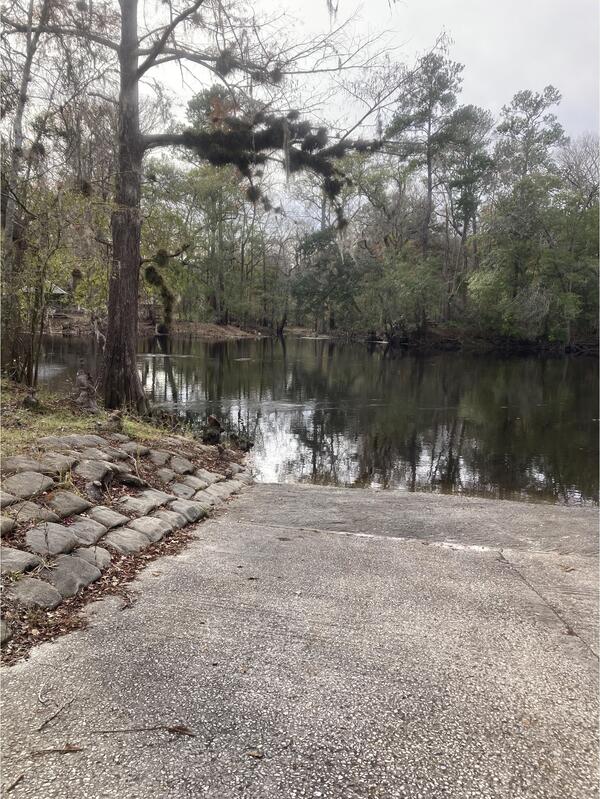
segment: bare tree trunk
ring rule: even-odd
[[[427,256],[429,249],[429,238],[430,228],[433,211],[433,158],[431,148],[431,119],[429,117],[427,133],[426,158],[427,176],[427,190],[426,213],[425,217],[422,237],[423,253]]]
[[[478,270],[480,266],[480,261],[478,247],[477,237],[478,233],[477,222],[477,217],[476,212],[473,216],[472,226],[473,228],[473,250],[474,266],[475,270]]]
[[[218,253],[218,280],[217,284],[218,290],[218,312],[217,323],[228,325],[228,311],[225,294],[224,261],[225,256],[224,247],[224,243],[223,220],[224,216],[222,191],[220,189],[218,203],[218,218],[217,231]]]
[[[38,47],[40,36],[39,31],[32,32],[33,25],[34,1],[30,0],[27,14],[26,53],[23,65],[12,130],[12,147],[8,172],[6,176],[6,204],[4,221],[3,284],[2,309],[3,362],[19,380],[23,375],[23,366],[21,362],[23,355],[23,334],[19,300],[22,288],[19,284],[21,271],[19,267],[21,247],[17,233],[18,228],[16,195],[19,189],[18,185],[23,159],[24,134],[23,129],[23,120],[34,57]],[[49,0],[44,0],[40,13],[40,22],[44,23],[48,17]]]
[[[448,321],[450,300],[449,299],[450,275],[450,267],[449,263],[450,257],[449,213],[448,207],[446,202],[445,207],[445,245],[442,269],[442,274],[443,288],[441,304],[441,319],[444,323]]]
[[[282,317],[277,324],[276,331],[276,335],[281,338],[283,337],[285,327],[287,323],[287,303]],[[284,354],[285,352],[285,344],[284,346]]]
[[[106,408],[115,408],[126,405],[143,413],[147,405],[136,364],[140,255],[141,218],[140,209],[143,148],[139,128],[139,102],[137,64],[137,0],[121,0],[121,45],[119,51],[120,72],[118,169],[115,200],[117,206],[111,218],[113,252],[109,294],[107,335],[104,369],[104,397]]]

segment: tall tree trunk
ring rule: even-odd
[[[446,203],[445,210],[445,244],[442,268],[442,277],[443,287],[441,303],[441,319],[443,323],[447,322],[449,317],[450,295],[450,244],[449,221],[449,210]]]
[[[427,256],[429,249],[429,235],[431,222],[433,211],[433,158],[431,140],[432,133],[431,116],[428,121],[426,151],[427,183],[427,190],[426,213],[425,217],[422,237],[423,253]]]
[[[464,273],[467,274],[469,270],[468,251],[467,247],[468,231],[470,220],[469,216],[465,215],[463,219],[463,225],[461,233],[461,252],[463,260],[463,265]]]
[[[219,190],[218,209],[217,240],[218,244],[218,271],[217,275],[218,305],[218,309],[217,324],[228,325],[228,310],[225,293],[225,286],[224,263],[225,254],[224,247],[224,231],[223,227],[224,217],[223,201],[222,190]]]
[[[141,225],[140,203],[141,197],[141,175],[143,150],[139,127],[139,106],[137,64],[137,0],[121,0],[121,44],[119,52],[120,72],[118,166],[115,197],[116,207],[111,219],[113,253],[109,292],[108,323],[104,370],[104,394],[106,408],[114,408],[126,405],[143,413],[147,406],[136,364]]]
[[[22,379],[24,374],[22,361],[24,354],[23,327],[20,309],[20,299],[22,292],[20,265],[23,251],[22,246],[23,226],[17,218],[17,198],[19,191],[19,178],[23,162],[24,133],[23,128],[23,120],[34,57],[39,44],[40,32],[32,32],[33,26],[34,2],[30,0],[27,15],[26,52],[22,70],[12,129],[12,146],[8,171],[5,178],[6,194],[6,203],[4,215],[4,223],[2,299],[2,336],[3,340],[2,357],[3,363],[17,379]],[[49,7],[49,0],[44,0],[40,12],[40,24],[44,24],[47,19]]]
[[[277,337],[283,338],[284,331],[287,321],[287,315],[288,311],[287,307],[287,303],[282,317],[278,323],[277,322],[276,333]],[[284,346],[284,356],[285,354],[285,343]]]
[[[480,261],[478,247],[478,242],[477,238],[478,234],[477,221],[477,216],[476,211],[473,216],[472,226],[473,228],[473,254],[474,266],[475,270],[478,270],[480,266]]]

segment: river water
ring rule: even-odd
[[[212,413],[254,437],[253,459],[259,480],[270,482],[305,482],[332,485],[443,492],[523,500],[568,503],[595,503],[598,493],[598,362],[590,358],[493,357],[446,353],[423,357],[386,349],[384,345],[344,344],[327,340],[288,337],[285,341],[269,339],[212,343],[177,337],[165,344],[156,339],[140,341],[139,367],[145,389],[152,400],[184,415],[195,425]],[[60,389],[72,383],[80,358],[91,371],[98,369],[99,355],[92,340],[54,337],[46,339],[39,382]]]

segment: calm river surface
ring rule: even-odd
[[[153,339],[140,342],[139,368],[146,391],[151,399],[198,422],[211,412],[227,424],[241,425],[256,441],[252,454],[259,479],[268,482],[307,482],[335,485],[447,492],[503,498],[569,503],[595,502],[598,494],[598,369],[595,359],[475,356],[452,353],[418,357],[399,352],[385,353],[384,345],[349,344],[300,338],[251,340],[212,343],[178,337],[164,345]],[[99,357],[92,340],[57,337],[47,339],[40,379],[46,385],[62,389],[74,377],[80,357],[93,372]]]

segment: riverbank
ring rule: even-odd
[[[495,335],[484,335],[456,327],[438,327],[430,327],[425,334],[399,335],[387,336],[381,333],[338,329],[324,332],[320,332],[300,327],[291,327],[285,330],[290,335],[311,339],[358,343],[385,346],[390,349],[399,351],[403,350],[418,354],[432,354],[448,352],[461,352],[467,354],[491,354],[504,356],[517,355],[537,355],[549,357],[558,357],[566,355],[597,356],[599,351],[598,340],[574,340],[569,343],[542,340],[536,341],[523,340]]]
[[[34,404],[27,406],[30,392],[24,385],[2,378],[0,385],[0,426],[1,452],[3,457],[21,453],[36,445],[37,440],[45,436],[65,433],[95,434],[106,429],[109,424],[109,414],[101,408],[96,414],[91,414],[78,407],[72,396],[47,390],[42,387],[36,391]],[[139,440],[153,440],[165,433],[164,429],[138,418],[124,414],[121,420],[123,433]]]
[[[28,654],[32,647],[85,624],[80,611],[90,602],[110,593],[126,596],[125,585],[159,556],[181,551],[190,540],[190,531],[196,523],[225,507],[226,501],[252,481],[239,451],[223,446],[206,446],[186,435],[177,435],[142,420],[126,417],[119,419],[119,430],[114,430],[114,418],[105,413],[85,414],[70,399],[42,391],[34,407],[23,406],[28,394],[20,387],[2,382],[2,467],[0,560],[2,589],[2,661],[10,664]]]
[[[131,585],[139,594],[132,605],[115,596],[89,607],[87,627],[36,650],[35,656],[4,672],[3,786],[19,781],[15,796],[38,798],[167,796],[180,799],[198,795],[199,785],[209,797],[344,797],[503,798],[516,793],[530,799],[589,799],[597,785],[597,556],[596,513],[587,510],[418,494],[258,484],[237,499],[227,514],[205,522],[179,556],[160,558]]]
[[[456,325],[436,326],[430,327],[425,333],[404,335],[396,334],[390,336],[372,331],[335,329],[317,332],[312,328],[289,324],[284,331],[284,336],[308,339],[383,345],[396,350],[405,350],[420,354],[431,354],[447,352],[460,352],[477,354],[561,356],[566,354],[597,357],[599,350],[598,339],[575,339],[569,343],[542,340],[536,341],[521,340],[499,335],[485,335]],[[234,324],[222,325],[213,323],[189,321],[174,321],[171,327],[171,335],[216,342],[277,337],[272,329],[253,326],[243,328]],[[55,315],[49,322],[47,334],[74,337],[94,336],[94,329],[89,314],[81,312]],[[139,321],[139,335],[148,337],[156,335],[156,325]]]
[[[206,322],[186,321],[174,321],[171,327],[171,334],[191,337],[211,341],[224,341],[242,339],[253,339],[260,338],[266,333],[258,329],[244,329],[234,324],[226,325],[220,325]],[[63,335],[67,337],[92,337],[100,334],[101,340],[104,333],[104,326],[101,322],[96,330],[91,315],[85,311],[66,310],[56,312],[47,319],[46,335]],[[156,334],[156,325],[140,320],[138,330],[140,336],[152,336]]]
[[[252,339],[261,338],[264,334],[258,331],[243,329],[235,325],[219,325],[211,323],[177,321],[172,324],[171,330],[171,334],[211,341],[223,341],[245,339]],[[155,326],[140,324],[139,333],[142,335],[150,336],[155,334]]]

